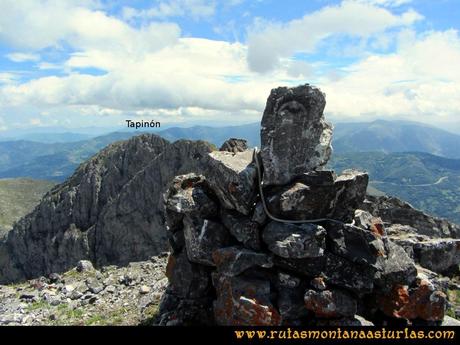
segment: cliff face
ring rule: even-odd
[[[114,143],[80,166],[71,178],[48,193],[34,211],[19,221],[0,246],[0,282],[7,282],[30,278],[53,272],[62,272],[74,266],[80,259],[89,259],[98,265],[111,264],[123,265],[133,261],[145,259],[166,249],[166,239],[163,225],[162,196],[166,185],[175,175],[192,171],[201,171],[206,164],[211,145],[204,142],[179,141],[172,143],[154,135],[141,135],[124,142]]]

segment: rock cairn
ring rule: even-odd
[[[175,177],[165,195],[165,219],[171,250],[166,272],[169,284],[160,306],[159,324],[166,325],[214,324],[221,325],[351,325],[396,323],[428,323],[443,320],[447,301],[442,286],[430,272],[417,267],[403,248],[388,237],[382,220],[359,208],[365,197],[368,180],[367,173],[349,170],[338,176],[332,171],[322,169],[331,154],[332,127],[324,119],[325,96],[320,90],[307,84],[294,88],[281,87],[271,91],[262,120],[261,140],[262,146],[258,157],[263,183],[263,196],[259,192],[258,170],[252,151],[231,150],[210,153],[219,164],[208,168],[205,175],[192,173]]]

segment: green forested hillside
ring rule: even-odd
[[[16,178],[14,179],[0,179],[0,238],[10,229],[13,223],[32,210],[36,206],[43,195],[53,187],[54,183],[49,181]]]
[[[370,175],[371,186],[390,195],[396,196],[406,201],[430,214],[446,218],[460,224],[460,160],[443,158],[425,153],[392,153],[388,154],[380,152],[358,152],[360,153],[335,154],[329,165],[339,172],[350,167],[368,171]]]

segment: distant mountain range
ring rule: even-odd
[[[413,122],[377,120],[369,123],[340,123],[335,126],[334,131],[334,140],[333,145],[335,152],[339,153],[350,152],[368,152],[372,151],[391,152],[425,152],[440,156],[451,158],[460,158],[460,136],[441,129],[418,123]]]
[[[333,159],[330,164],[337,172],[346,167],[353,167],[369,171],[371,179],[371,189],[397,196],[428,212],[460,223],[460,160],[455,158],[460,158],[460,136],[440,129],[417,123],[385,121],[380,120],[368,123],[340,123],[335,125],[333,146],[334,150]],[[0,178],[11,178],[24,177],[57,181],[62,181],[72,174],[79,164],[92,156],[111,143],[129,138],[144,132],[125,131],[112,133],[83,140],[73,141],[78,137],[61,133],[42,135],[30,134],[31,140],[0,141]],[[246,138],[250,147],[260,146],[259,123],[254,123],[240,126],[218,127],[197,126],[188,128],[175,127],[153,132],[170,141],[184,139],[209,141],[218,147],[229,137]],[[67,138],[67,142],[56,142]]]

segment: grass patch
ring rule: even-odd
[[[41,309],[49,309],[50,307],[50,305],[46,302],[42,300],[34,302],[33,302],[27,305],[26,310],[28,312],[30,312]]]
[[[66,312],[66,317],[69,319],[80,319],[83,317],[84,311],[84,310],[77,308],[75,309],[68,309]]]
[[[151,326],[157,323],[158,318],[159,314],[159,304],[152,304],[148,306],[144,310],[143,314],[143,318],[140,323],[140,325],[145,326]]]

